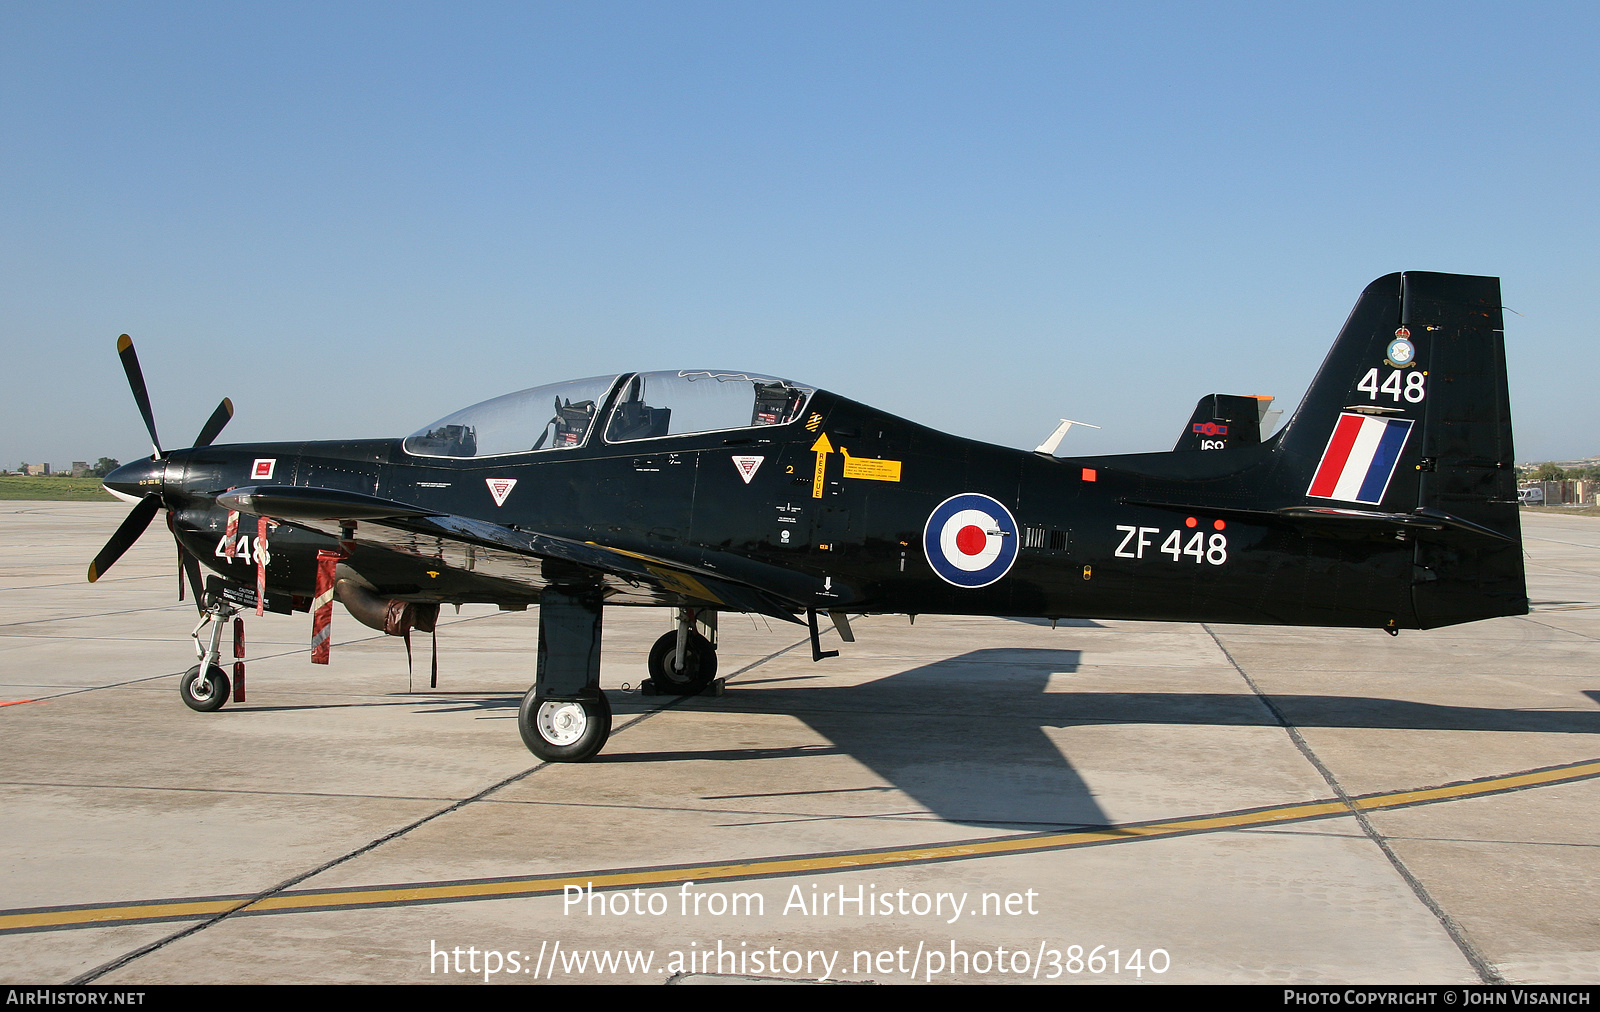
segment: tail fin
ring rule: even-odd
[[[1264,423],[1272,397],[1211,394],[1202,398],[1174,447],[1174,451],[1210,450],[1253,445],[1262,442]]]
[[[1412,592],[1420,625],[1430,627],[1526,610],[1499,283],[1496,278],[1409,272],[1380,278],[1365,289],[1297,411],[1283,432],[1278,449],[1291,459],[1298,458],[1305,484],[1298,489],[1308,507],[1437,518],[1444,529],[1417,538]]]

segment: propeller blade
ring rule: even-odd
[[[230,398],[224,398],[202,428],[193,445],[195,447],[209,446],[227,423],[232,419],[234,409]]]
[[[203,613],[204,605],[202,577],[199,560],[189,552],[179,542],[178,549],[182,570],[188,581],[196,607]]]
[[[117,345],[120,357],[137,405],[149,432],[157,457],[163,456],[157,434],[145,381],[130,337],[125,334],[119,337]]]
[[[96,582],[133,544],[145,530],[162,504],[160,494],[152,493],[145,497],[136,505],[90,565],[88,572],[88,582]]]

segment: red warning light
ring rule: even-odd
[[[1093,482],[1097,481],[1097,474],[1096,469],[1090,468],[1082,468],[1082,480],[1088,482]]]

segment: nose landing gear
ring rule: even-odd
[[[219,662],[222,633],[228,621],[240,611],[219,593],[208,593],[201,619],[191,634],[200,663],[189,670],[180,681],[180,695],[186,706],[195,711],[210,712],[218,710],[228,702],[233,689]],[[235,655],[240,659],[234,664],[238,680],[238,699],[243,702],[242,621],[235,629]],[[209,647],[203,646],[200,639],[201,632],[209,622],[212,626]]]
[[[652,647],[648,660],[648,671],[656,693],[663,695],[693,695],[704,691],[716,678],[717,664],[715,643],[699,630],[706,629],[713,638],[716,632],[716,611],[679,608],[676,629],[661,636]]]

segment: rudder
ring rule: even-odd
[[[1508,614],[1526,614],[1527,608],[1499,279],[1407,272],[1403,293],[1403,326],[1427,335],[1432,391],[1425,401],[1419,454],[1418,509],[1456,517],[1498,535],[1418,538],[1412,591],[1419,622],[1425,628]]]

